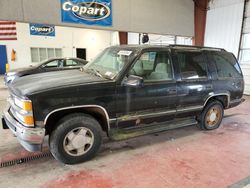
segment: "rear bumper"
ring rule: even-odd
[[[6,109],[3,113],[2,121],[3,127],[4,129],[9,128],[17,138],[22,146],[27,150],[30,151],[41,151],[42,145],[45,135],[45,129],[43,128],[29,128],[25,127],[22,125],[12,117],[8,111],[8,109]]]
[[[245,99],[243,98],[239,99],[238,99],[230,101],[229,105],[229,109],[230,108],[237,106],[245,101]]]

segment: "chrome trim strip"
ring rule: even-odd
[[[226,95],[228,100],[227,99],[227,104],[226,108],[228,108],[230,103],[230,94],[226,93],[221,93],[213,94],[215,93],[210,93],[210,95],[206,100],[203,106],[203,107],[206,106],[207,103],[210,98],[217,96],[221,96]]]
[[[177,112],[179,112],[192,111],[202,109],[203,109],[203,106],[193,106],[189,107],[185,107],[180,109],[177,109]]]
[[[135,119],[147,117],[154,116],[159,116],[169,114],[176,113],[176,110],[167,110],[169,111],[159,112],[144,114],[139,115],[141,114],[135,115],[125,115],[118,118],[116,119],[119,121],[135,120]]]
[[[89,108],[93,107],[96,108],[100,108],[104,113],[106,117],[108,128],[109,131],[110,129],[110,125],[109,120],[110,122],[109,116],[106,110],[106,109],[101,106],[97,105],[81,105],[77,106],[73,106],[61,108],[56,109],[52,111],[45,117],[44,122],[44,126],[45,126],[50,115],[56,112],[64,110],[79,108]]]
[[[108,120],[110,121],[108,122],[112,122],[117,120],[117,118],[113,118]]]

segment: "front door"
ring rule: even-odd
[[[4,45],[0,45],[0,74],[5,74],[6,72],[7,57],[6,46]]]
[[[175,117],[176,109],[176,84],[175,80],[173,76],[173,72],[171,60],[168,51],[147,51],[142,54],[132,67],[129,72],[126,76],[132,75],[137,76],[143,78],[144,82],[143,86],[139,87],[134,87],[121,85],[117,87],[117,109],[118,127],[121,128],[134,127],[146,125],[155,122],[160,122],[172,119]]]

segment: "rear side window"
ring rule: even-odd
[[[77,66],[78,64],[76,61],[69,59],[66,60],[66,64],[67,68],[69,66]]]
[[[203,52],[198,52],[188,51],[190,52],[177,51],[177,55],[180,71],[182,79],[196,79],[207,78],[207,65],[204,57],[202,53]]]
[[[217,69],[218,77],[221,78],[233,78],[242,77],[242,74],[239,65],[236,60],[233,54],[225,52],[211,52],[213,60],[214,60]]]

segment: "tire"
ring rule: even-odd
[[[217,129],[220,125],[224,115],[224,109],[222,103],[216,100],[212,100],[206,105],[201,114],[198,118],[200,128],[204,130],[212,130]]]
[[[67,164],[75,164],[83,162],[89,160],[95,156],[99,149],[101,144],[102,140],[101,134],[102,130],[100,125],[93,117],[86,114],[76,113],[78,114],[71,114],[66,116],[60,120],[56,127],[52,132],[49,137],[49,144],[50,150],[55,159],[59,160],[61,162]]]

